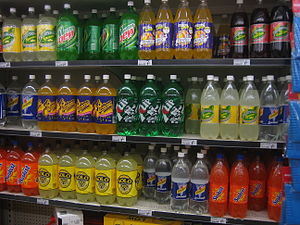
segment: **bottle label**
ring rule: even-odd
[[[129,50],[137,48],[138,40],[138,34],[137,27],[135,23],[135,20],[129,19],[128,18],[125,22],[124,20],[122,25],[121,23],[120,29],[119,44],[121,49],[124,49]]]
[[[118,32],[118,26],[115,24],[105,24],[102,32],[102,36],[101,39],[102,43],[102,48],[103,52],[111,53],[113,52],[117,52],[119,47]]]
[[[240,124],[251,125],[257,125],[258,123],[259,108],[261,107],[257,106],[240,106]]]
[[[249,196],[252,198],[264,198],[265,194],[265,183],[261,181],[257,180],[250,180],[249,185]]]
[[[76,117],[76,96],[72,95],[60,95],[58,96],[57,97],[57,109],[58,115],[57,120],[59,121],[68,122],[75,121]]]
[[[180,98],[176,99],[166,99],[163,101],[162,108],[162,115],[163,123],[168,124],[179,124],[183,122],[184,118],[184,109],[183,100]]]
[[[201,105],[199,104],[188,104],[185,109],[186,117],[189,120],[200,120],[201,114]]]
[[[237,204],[247,204],[248,200],[248,187],[246,186],[240,186],[232,185],[230,188],[230,197],[229,201],[232,203]]]
[[[283,42],[289,42],[290,40],[290,26],[291,28],[290,22],[286,21],[277,21],[279,22],[274,22],[270,24],[270,43]]]
[[[127,123],[131,123],[136,122],[137,118],[137,112],[138,106],[137,108],[138,102],[137,104],[137,99],[133,97],[125,98],[119,97],[116,104],[116,108],[117,122]]]
[[[269,187],[268,194],[268,205],[272,206],[273,207],[280,207],[282,206],[283,196],[283,192],[280,188],[274,187]]]
[[[208,199],[208,184],[198,184],[192,183],[191,188],[191,194],[190,198],[194,201],[200,202],[207,201]]]
[[[156,27],[155,34],[155,48],[158,49],[168,49],[172,48],[173,27],[173,24],[168,22],[159,22],[161,23],[157,23],[155,27]]]
[[[94,107],[95,115],[95,122],[101,124],[110,124],[114,123],[114,108],[115,96],[96,96],[95,99]]]
[[[62,51],[69,50],[75,48],[77,49],[78,47],[78,31],[76,27],[69,21],[64,21],[63,23],[61,20],[57,27],[57,47],[58,51]]]
[[[22,43],[21,48],[22,46],[22,52],[35,52],[37,49],[37,27],[34,25],[25,25],[21,27],[21,39]]]
[[[175,199],[179,199],[183,200],[188,198],[188,183],[184,182],[185,183],[179,182],[172,182],[171,195],[172,198]]]
[[[159,192],[167,192],[171,190],[171,175],[167,176],[162,176],[156,175],[156,191]]]
[[[118,170],[116,171],[117,179],[117,192],[116,192],[118,197],[124,197],[128,198],[137,196],[137,189],[135,180],[137,176],[137,170],[127,172]]]
[[[75,191],[75,167],[70,166],[70,167],[59,166],[58,171],[59,189],[61,191]]]
[[[10,26],[3,26],[2,31],[3,37],[2,41],[3,45],[3,52],[6,53],[6,52],[9,53],[9,52],[14,53],[19,53],[21,50],[21,39],[20,28],[13,25],[8,25]]]
[[[135,180],[136,184],[137,190],[141,190],[143,188],[143,184],[142,180],[143,182],[142,178],[143,168],[140,164],[137,168],[137,175]]]
[[[210,201],[216,203],[225,203],[227,201],[228,189],[228,188],[224,186],[211,183],[210,184]]]
[[[150,124],[158,124],[160,121],[160,112],[161,108],[160,99],[154,97],[150,98],[146,98],[140,97],[143,98],[139,101],[141,101],[139,105],[139,118],[141,123]]]
[[[252,24],[250,28],[250,43],[253,44],[268,44],[269,42],[269,25],[267,24]]]
[[[4,52],[3,51],[3,45],[2,38],[3,40],[2,33],[2,27],[0,27],[0,53]]]
[[[154,25],[152,24],[140,24],[139,27],[139,50],[150,51],[155,49],[155,40],[154,29]]]
[[[263,125],[278,125],[278,119],[279,111],[278,107],[261,107],[260,110],[260,124]]]
[[[225,35],[223,35],[218,37],[218,48],[217,53],[219,57],[227,56],[230,52],[230,37],[231,36],[223,34]]]
[[[93,122],[93,109],[94,97],[92,96],[86,96],[78,95],[77,98],[76,115],[78,123],[79,122],[85,123],[89,123]]]
[[[0,184],[4,184],[6,181],[6,168],[7,170],[6,164],[6,160],[4,159],[0,159]]]
[[[37,35],[38,51],[47,51],[54,52],[56,49],[56,33],[55,26],[50,24],[42,24],[37,26]]]
[[[97,170],[96,168],[95,173],[95,180],[96,184],[95,193],[98,195],[104,196],[111,195],[115,194],[116,184],[116,173],[115,169],[103,170]]]
[[[156,176],[154,171],[152,172],[145,172],[145,170],[143,174],[144,176],[144,187],[153,187],[153,189],[156,185]]]
[[[183,21],[181,22],[176,22],[174,25],[175,41],[174,46],[175,44],[174,48],[179,49],[192,49],[193,28],[193,24],[190,22]]]
[[[100,26],[91,25],[87,27],[86,26],[85,33],[85,39],[84,37],[85,43],[85,48],[86,52],[95,52],[100,53],[101,49],[100,47],[101,35],[101,30]]]
[[[219,105],[201,105],[201,122],[206,124],[211,123],[219,123]]]
[[[22,119],[27,120],[36,120],[37,118],[37,110],[38,96],[36,95],[22,95]]]
[[[89,194],[94,193],[94,168],[75,168],[75,178],[76,188],[76,192],[80,194]]]
[[[57,118],[57,113],[56,100],[56,96],[38,96],[38,116],[37,114],[38,121],[55,121]]]
[[[6,116],[6,109],[7,95],[5,94],[0,94],[0,120],[4,119]]]
[[[213,48],[213,38],[212,27],[213,27],[212,23],[208,22],[198,22],[194,24],[194,48],[198,48],[211,49]]]
[[[221,105],[220,108],[220,123],[225,124],[237,124],[238,122],[238,114],[239,114],[238,110],[238,106]]]
[[[22,163],[21,175],[19,183],[22,185],[22,188],[37,188],[38,186],[38,163]]]
[[[19,183],[20,179],[19,180],[21,173],[21,163],[19,161],[15,161],[13,162],[7,161],[6,168],[6,176],[5,178],[7,185],[17,185],[21,184]]]
[[[7,94],[7,116],[20,116],[20,95],[18,94]]]
[[[280,121],[278,122],[282,123],[286,123],[284,124],[288,123],[288,120],[290,112],[288,111],[290,111],[289,106],[287,103],[286,105],[282,105],[280,108]]]
[[[247,27],[235,27],[231,28],[231,45],[234,46],[243,46],[248,44],[248,40],[247,35],[248,32]]]
[[[42,190],[53,190],[58,188],[58,167],[57,165],[47,166],[39,165],[38,168],[38,173],[39,189]]]

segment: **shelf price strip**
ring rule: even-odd
[[[277,143],[267,142],[261,142],[260,144],[260,148],[265,149],[277,149]]]
[[[145,216],[152,216],[152,210],[138,209],[138,215]]]
[[[49,200],[47,199],[37,198],[37,204],[44,205],[49,205]]]
[[[182,145],[197,146],[197,140],[189,139],[181,139],[181,145]]]
[[[115,142],[126,142],[126,136],[112,136],[112,141]]]
[[[30,136],[33,137],[42,137],[42,132],[40,131],[30,131]]]
[[[68,67],[68,61],[56,61],[55,64],[56,67]]]
[[[138,66],[152,66],[152,60],[138,60]]]
[[[234,59],[233,61],[233,65],[238,66],[250,66],[250,59]]]
[[[225,224],[227,223],[227,219],[226,218],[212,217],[211,218],[210,222],[212,223]]]
[[[10,68],[11,66],[10,62],[0,62],[0,68]]]

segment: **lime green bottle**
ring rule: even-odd
[[[130,156],[131,154],[132,158],[136,161],[137,165],[137,176],[135,181],[136,181],[137,188],[138,192],[138,196],[140,196],[142,192],[143,184],[142,176],[143,172],[143,160],[141,156],[141,155],[136,152],[135,146],[134,145],[131,149]]]

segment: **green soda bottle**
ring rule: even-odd
[[[78,40],[77,38],[78,44],[78,49],[79,59],[84,59],[84,55],[83,51],[84,47],[84,26],[85,22],[84,18],[82,19],[80,19],[79,15],[79,11],[77,10],[73,10],[73,15],[77,18],[78,22],[77,30],[78,32]]]
[[[116,8],[112,7],[111,6],[109,17],[104,20],[101,41],[102,51],[103,57],[101,57],[105,60],[114,60],[119,59],[119,19],[116,13]]]
[[[70,4],[64,4],[64,8],[65,10],[63,14],[59,17],[57,25],[56,34],[57,32],[56,38],[57,36],[57,60],[77,60],[79,56],[78,35],[78,26],[79,24],[77,18],[71,13]]]
[[[95,168],[94,167],[95,163],[94,158],[90,155],[86,149],[88,148],[86,146],[84,151],[82,155],[76,160],[75,169],[75,173],[76,193],[77,199],[81,202],[90,202],[94,201],[95,197],[94,192],[94,172]]]
[[[54,153],[50,151],[50,147],[48,146],[45,151],[39,159],[38,162],[38,172],[39,190],[40,196],[43,198],[53,198],[57,197],[59,192],[58,185],[58,161],[57,157]]]
[[[123,157],[118,161],[116,169],[116,178],[117,176],[116,183],[117,187],[116,189],[117,201],[119,205],[124,206],[132,206],[137,203],[138,194],[135,179],[136,181],[137,173],[137,164],[135,160],[130,156],[128,152],[125,152]]]
[[[131,147],[131,151],[130,154],[135,161],[136,161],[137,165],[137,176],[135,180],[138,193],[138,196],[140,196],[142,192],[143,185],[143,181],[142,177],[143,173],[143,160],[140,154],[137,153],[136,150],[134,143]]]
[[[115,201],[116,195],[116,161],[111,157],[105,149],[102,153],[102,154],[98,160],[96,161],[95,168],[95,191],[96,201],[101,204],[111,204]]]
[[[59,161],[58,174],[59,186],[59,190],[60,196],[64,199],[74,199],[76,198],[75,191],[75,166],[76,158],[75,154],[71,153],[70,150],[70,146],[67,146],[64,154],[60,157]]]
[[[119,46],[120,58],[124,60],[127,59],[138,59],[138,28],[139,16],[136,12],[134,8],[134,2],[132,1],[128,1],[128,12],[122,15],[120,24],[119,35]]]

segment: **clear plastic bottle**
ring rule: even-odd
[[[20,126],[21,124],[21,119],[20,114],[21,116],[21,99],[20,101],[21,88],[18,81],[18,77],[16,76],[12,76],[12,82],[7,88],[7,121],[8,125]]]
[[[267,81],[267,77],[266,76],[262,76],[261,83],[260,83],[258,91],[259,91],[259,93],[260,95],[262,91],[265,86]]]
[[[7,119],[7,108],[6,104],[7,98],[7,93],[5,88],[0,82],[0,127],[4,127],[6,125]]]
[[[174,152],[173,152],[171,160],[173,165],[175,165],[178,159],[178,153],[180,150],[180,146],[174,146],[174,149],[173,147]]]
[[[153,145],[149,145],[148,149],[150,150],[148,152],[144,159],[143,168],[143,185],[144,183],[143,190],[143,194],[146,198],[153,199],[154,199],[154,197],[156,182],[155,167],[157,160],[157,158],[154,152],[155,148]]]
[[[186,145],[185,148],[182,149],[182,153],[184,153],[184,155],[183,159],[188,166],[189,166],[190,170],[191,170],[193,165],[192,164],[189,158],[189,147],[188,149]],[[177,160],[178,162],[178,159]]]
[[[278,137],[282,140],[286,140],[288,132],[289,114],[289,99],[288,101],[289,88],[288,88],[291,84],[292,77],[290,76],[292,75],[288,75],[284,78],[286,79],[286,83],[285,83],[283,88],[280,94],[280,98],[279,102],[280,106],[280,110],[279,133]]]
[[[214,76],[214,84],[216,88],[218,91],[218,92],[220,96],[222,91],[221,86],[219,82],[219,76]]]

